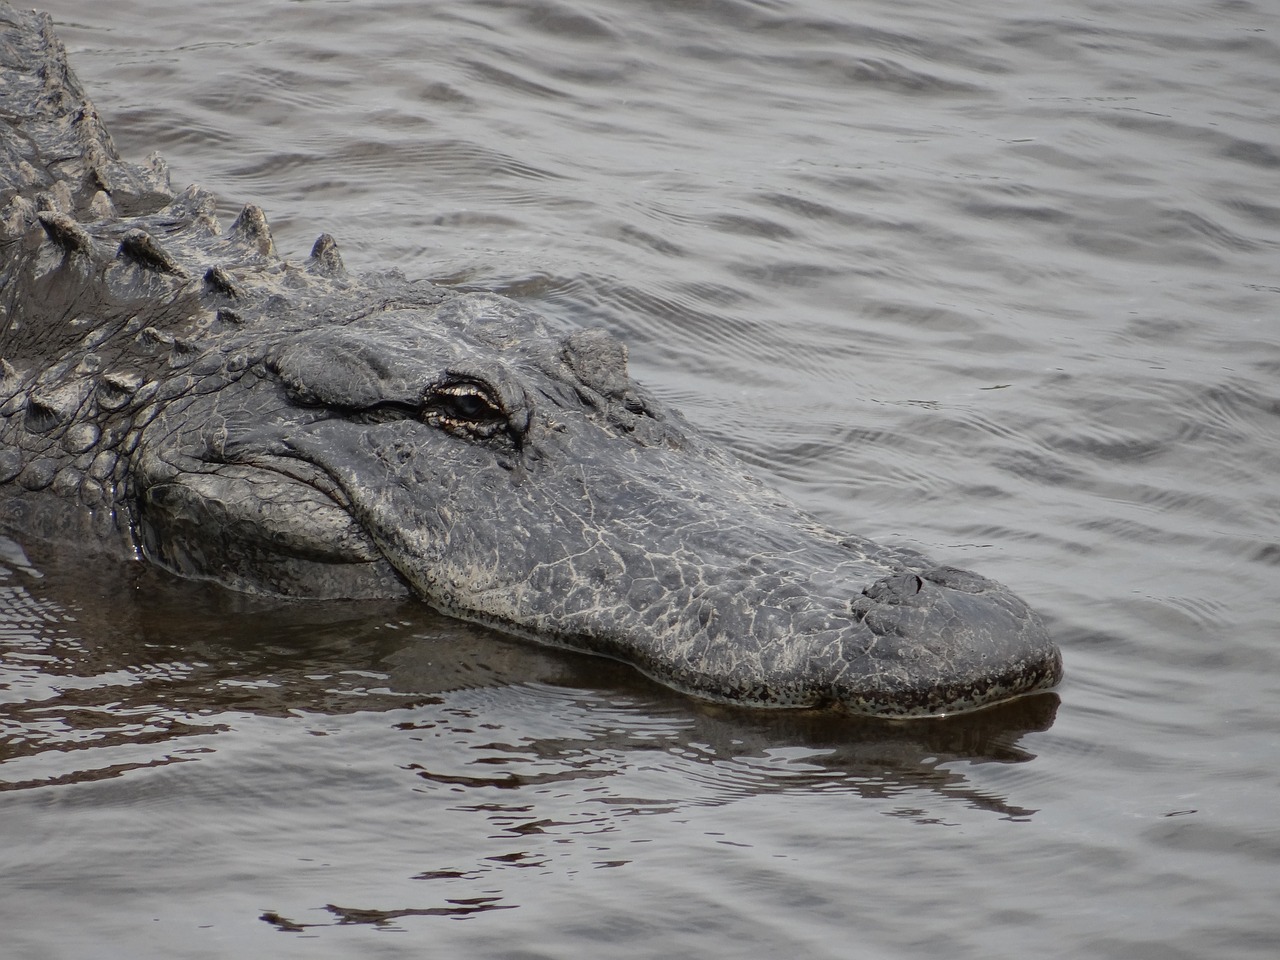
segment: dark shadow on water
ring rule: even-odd
[[[515,909],[515,904],[502,904],[499,897],[478,897],[472,898],[447,900],[445,906],[422,908],[406,908],[385,910],[353,908],[327,904],[325,910],[337,919],[331,922],[304,922],[292,920],[272,911],[265,912],[259,918],[283,932],[302,932],[310,928],[353,925],[369,925],[379,927],[387,927],[399,919],[409,917],[443,917],[457,919],[491,911]]]

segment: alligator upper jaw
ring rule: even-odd
[[[917,573],[903,570],[870,583],[860,592],[842,588],[838,579],[829,582],[834,589],[807,597],[798,608],[774,593],[743,602],[743,585],[731,579],[678,602],[663,615],[650,610],[637,619],[622,604],[588,603],[553,618],[521,614],[518,594],[493,600],[494,590],[472,598],[472,609],[452,608],[456,615],[504,626],[521,625],[519,632],[628,661],[654,679],[705,699],[751,706],[826,708],[857,715],[899,719],[955,715],[1054,687],[1062,678],[1062,657],[1038,616],[999,583],[954,568],[925,566]],[[909,597],[883,589],[886,583],[903,579],[920,584]]]

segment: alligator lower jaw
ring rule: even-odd
[[[706,701],[748,708],[813,710],[888,721],[931,720],[979,711],[1051,690],[1063,679],[1062,655],[1049,639],[1039,618],[1030,614],[1025,648],[999,662],[973,663],[967,675],[913,674],[908,670],[896,671],[890,662],[873,671],[831,669],[827,675],[799,673],[789,676],[768,676],[769,671],[736,672],[731,665],[733,636],[719,652],[712,645],[704,648],[705,657],[673,668],[680,658],[674,655],[651,656],[621,635],[564,628],[549,621],[522,620],[507,609],[510,592],[493,590],[480,603],[462,605],[437,598],[428,601],[443,613],[543,645],[589,652],[625,663],[665,686]],[[806,662],[822,659],[815,649],[813,658],[801,658]],[[662,643],[655,634],[646,639]]]
[[[184,577],[215,580],[248,593],[327,599],[390,598],[408,596],[411,591],[320,476],[298,476],[308,465],[271,459],[271,463],[212,465],[207,472],[185,472],[146,487],[140,499],[140,533],[144,550],[151,559]]]
[[[974,712],[1053,689],[1063,679],[1061,656],[1055,650],[1051,656],[1012,663],[1001,673],[973,680],[919,687],[913,690],[874,690],[859,694],[853,693],[834,705],[845,712],[887,719],[933,719]]]

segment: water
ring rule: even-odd
[[[226,199],[225,216],[249,199],[265,207],[281,250],[300,257],[323,230],[336,235],[347,263],[503,291],[546,312],[604,325],[630,342],[635,374],[829,523],[906,544],[1005,581],[1050,618],[1069,672],[1058,693],[955,721],[897,725],[725,710],[665,692],[615,664],[532,648],[404,605],[263,605],[157,575],[4,545],[0,601],[0,864],[5,957],[1009,957],[1272,957],[1279,938],[1280,550],[1280,12],[1267,3],[754,2],[302,2],[227,0],[217,5],[50,2],[76,67],[127,156],[164,153],[179,185],[196,180]]]

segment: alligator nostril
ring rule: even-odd
[[[984,592],[992,583],[988,579],[972,572],[944,565],[925,571],[925,575],[930,582],[958,591],[975,594]]]
[[[876,581],[862,591],[863,595],[873,600],[891,603],[903,600],[915,596],[923,587],[923,580],[918,576],[912,573],[905,572],[884,577]]]

